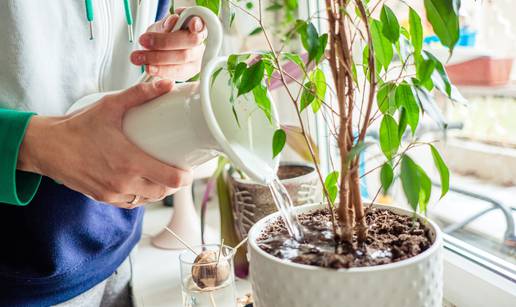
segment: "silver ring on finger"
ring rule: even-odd
[[[133,205],[137,204],[139,202],[140,198],[140,196],[138,195],[134,195],[134,197],[130,202],[129,200],[128,204]]]

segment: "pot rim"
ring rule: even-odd
[[[283,161],[279,163],[280,168],[282,166],[296,166],[307,167],[312,169],[311,171],[303,175],[286,179],[280,180],[283,184],[288,184],[293,183],[300,180],[306,179],[306,177],[312,176],[315,172],[316,170],[314,165],[310,163],[299,161]],[[232,179],[236,182],[242,184],[255,185],[266,186],[263,184],[255,181],[250,178],[246,178],[244,179],[237,177],[232,176]]]
[[[261,219],[249,230],[248,235],[249,238],[248,243],[249,253],[251,249],[261,256],[267,258],[268,260],[283,264],[290,267],[303,270],[327,270],[328,272],[343,273],[352,273],[371,272],[389,270],[410,265],[421,261],[437,252],[442,247],[442,232],[435,222],[417,213],[418,218],[426,222],[435,235],[432,245],[425,251],[413,257],[392,263],[365,267],[357,267],[337,269],[319,267],[311,265],[301,264],[278,258],[267,253],[260,248],[256,243],[256,239],[268,222],[273,219],[279,216],[279,212],[276,212]],[[376,204],[371,204],[376,207],[390,210],[397,214],[412,215],[413,212],[402,208],[374,203]],[[303,213],[315,209],[326,207],[321,203],[298,206],[293,208],[296,213]],[[249,260],[252,264],[252,259]]]

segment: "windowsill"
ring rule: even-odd
[[[503,277],[447,249],[445,249],[444,256],[444,295],[447,301],[453,306],[462,307],[482,307],[489,306],[506,307],[513,306],[516,299],[516,288],[514,283]]]

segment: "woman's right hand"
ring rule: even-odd
[[[127,110],[169,92],[173,86],[170,80],[161,80],[154,83],[139,84],[122,92],[104,97],[96,104],[66,116],[56,117],[33,116],[27,129],[19,154],[18,169],[47,176],[98,201],[109,203],[124,208],[132,208],[146,202],[159,200],[173,193],[178,189],[191,183],[192,179],[191,172],[172,167],[151,157],[128,140],[122,130],[122,119]],[[136,195],[141,199],[137,204],[131,204]]]

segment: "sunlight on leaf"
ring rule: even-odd
[[[279,130],[276,130],[273,136],[273,158],[280,154],[283,149],[285,145],[287,136],[286,135],[285,131],[281,129],[277,129]]]
[[[381,12],[380,18],[383,25],[382,30],[383,35],[394,44],[399,40],[400,32],[400,26],[398,21],[394,13],[387,5],[383,5]]]
[[[389,160],[397,153],[400,143],[398,135],[398,126],[395,120],[392,116],[388,115],[384,115],[380,127],[380,146],[382,150],[385,155]]]
[[[401,161],[401,167],[400,176],[404,193],[407,199],[413,210],[416,211],[419,203],[421,185],[419,173],[418,166],[411,158],[404,154]]]
[[[393,182],[394,176],[393,168],[392,168],[391,164],[387,163],[384,163],[381,169],[380,174],[380,181],[385,195]]]
[[[447,166],[441,156],[439,152],[434,146],[430,144],[431,151],[434,162],[435,165],[439,173],[441,182],[441,198],[444,197],[449,190],[449,179],[450,175],[449,170]]]
[[[262,60],[259,60],[244,71],[238,89],[238,96],[242,95],[249,92],[254,88],[260,84],[263,79],[265,66]]]

